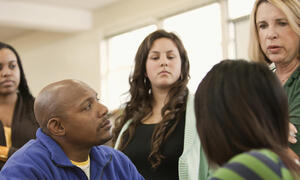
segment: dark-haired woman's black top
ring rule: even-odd
[[[123,151],[131,160],[135,165],[138,170],[145,179],[150,180],[174,180],[179,179],[178,174],[178,160],[181,155],[183,151],[184,138],[185,116],[182,116],[182,118],[175,129],[163,145],[162,149],[162,153],[165,157],[159,167],[156,169],[151,168],[151,163],[147,160],[150,153],[151,143],[151,138],[156,124],[139,124],[136,128],[134,137],[128,145]]]
[[[18,97],[15,107],[12,121],[11,130],[11,140],[12,146],[9,151],[8,157],[10,157],[16,150],[20,148],[27,142],[31,139],[35,139],[35,133],[39,126],[35,118],[33,109],[34,99],[32,98],[26,98],[26,99],[19,94]],[[4,128],[2,123],[0,120],[0,145],[2,146],[6,146],[6,141],[5,137]],[[4,163],[3,161],[0,161],[0,169],[3,167]]]

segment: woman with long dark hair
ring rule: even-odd
[[[35,133],[38,127],[38,124],[35,119],[33,109],[34,98],[30,92],[25,76],[20,58],[16,50],[11,46],[0,41],[0,169],[6,161],[16,150],[22,146],[31,139],[35,138]]]
[[[269,69],[265,64],[260,63],[248,62],[244,60],[225,60],[214,66],[207,74],[203,80],[199,85],[195,95],[195,111],[197,122],[197,128],[201,141],[204,150],[210,163],[215,165],[222,166],[213,175],[212,179],[225,179],[223,180],[242,179],[256,180],[263,179],[291,179],[299,177],[300,167],[292,157],[287,153],[288,145],[289,124],[288,115],[288,104],[286,95],[278,79]]]
[[[187,86],[189,78],[189,60],[185,49],[180,39],[173,33],[167,32],[163,30],[157,30],[146,37],[140,45],[135,57],[135,65],[133,73],[130,77],[130,99],[125,105],[123,113],[119,119],[117,119],[114,131],[115,136],[113,140],[116,148],[122,151],[131,159],[145,179],[158,179],[203,180],[207,179],[208,168],[204,154],[201,148],[195,125],[195,120],[193,104],[193,97],[189,92]]]

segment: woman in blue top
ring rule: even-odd
[[[199,85],[195,95],[195,111],[197,122],[197,128],[201,141],[204,150],[210,163],[222,166],[213,175],[212,179],[225,179],[232,180],[247,179],[251,180],[262,179],[285,179],[297,179],[294,177],[299,177],[300,167],[287,153],[289,125],[287,97],[277,77],[269,70],[267,66],[261,63],[251,63],[244,60],[225,60],[214,66],[208,73]]]

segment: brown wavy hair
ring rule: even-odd
[[[288,147],[289,120],[288,103],[285,92],[275,74],[271,72],[265,63],[249,62],[242,60],[224,60],[213,67],[207,74],[199,85],[195,95],[195,111],[198,133],[204,150],[210,163],[222,165],[238,154],[252,150],[265,148],[274,151],[281,159],[288,168],[298,173],[300,172],[300,167],[287,155],[286,151]]]
[[[145,75],[146,69],[146,63],[149,52],[155,40],[162,38],[167,38],[173,41],[179,52],[181,60],[181,76],[172,86],[168,94],[169,101],[165,104],[161,111],[162,121],[158,124],[156,126],[152,135],[151,144],[151,151],[148,157],[148,159],[154,169],[159,166],[164,158],[161,148],[162,148],[163,144],[174,130],[180,120],[180,114],[185,112],[188,93],[187,83],[190,77],[189,74],[189,60],[183,44],[177,35],[171,32],[167,32],[164,30],[157,30],[147,36],[140,45],[135,57],[135,65],[133,73],[129,78],[130,89],[129,91],[131,98],[125,105],[124,113],[117,119],[115,123],[113,143],[115,143],[120,132],[123,126],[127,121],[132,120],[132,122],[127,130],[123,133],[118,149],[123,150],[127,146],[134,136],[136,126],[140,123],[143,118],[152,113],[152,106],[153,96],[151,90],[151,84],[149,80]]]

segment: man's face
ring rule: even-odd
[[[70,89],[65,96],[62,96],[64,104],[63,106],[64,112],[62,117],[62,122],[64,126],[66,134],[66,138],[68,142],[74,145],[78,145],[84,147],[89,147],[103,144],[112,138],[111,129],[111,124],[107,117],[108,110],[105,106],[98,102],[97,93],[93,90],[87,86],[83,84],[77,84],[74,86],[70,87]]]

